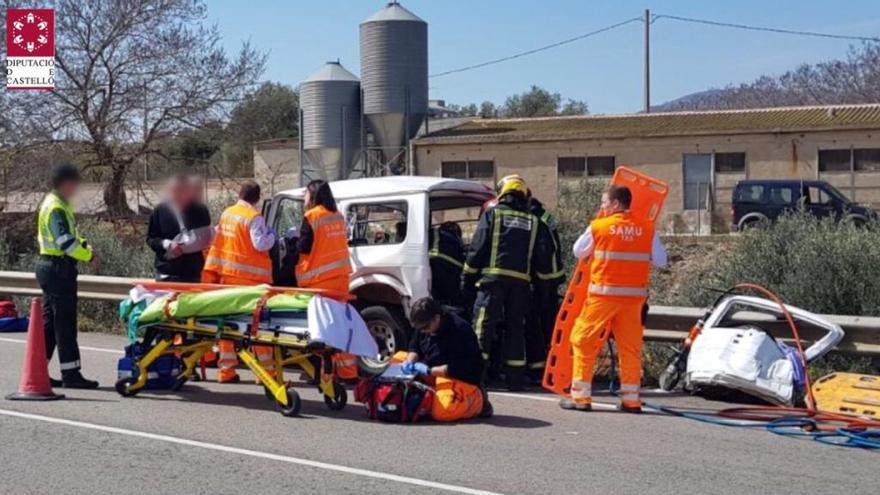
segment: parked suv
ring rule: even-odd
[[[457,222],[462,230],[465,243],[469,242],[483,203],[495,196],[486,185],[471,181],[434,177],[394,176],[330,182],[331,189],[348,224],[350,253],[353,267],[349,290],[357,297],[354,302],[378,344],[383,360],[398,351],[406,349],[411,330],[407,320],[411,303],[430,294],[431,282],[428,235],[431,227],[447,221]],[[305,188],[279,192],[262,207],[269,224],[280,234],[302,223]],[[285,264],[287,247],[282,242],[272,252],[276,271]],[[367,367],[379,367],[380,363],[365,362]],[[284,272],[292,270],[292,266],[285,266]]]
[[[732,218],[734,230],[742,230],[763,221],[773,221],[785,212],[802,207],[807,212],[818,217],[832,216],[838,219],[849,218],[859,225],[877,217],[876,211],[852,202],[841,192],[825,181],[785,180],[745,180],[739,182],[734,189],[732,201]]]

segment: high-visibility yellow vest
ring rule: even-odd
[[[92,249],[85,244],[85,239],[81,237],[75,223],[73,207],[52,192],[46,195],[40,206],[37,221],[37,236],[40,254],[46,256],[69,256],[78,261],[90,261],[92,257]],[[52,214],[59,209],[65,216],[71,233],[56,238],[50,227],[50,221]],[[65,249],[61,246],[72,239],[76,240]]]

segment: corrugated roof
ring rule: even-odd
[[[399,21],[422,22],[426,22],[402,6],[396,1],[391,1],[383,8],[365,20],[363,23],[389,21]]]
[[[359,82],[359,79],[353,74],[344,68],[339,61],[332,61],[326,63],[301,82],[305,83],[317,81],[336,81]]]
[[[509,119],[476,119],[455,127],[434,132],[416,140],[416,144],[445,143],[477,143],[597,139],[732,134],[791,132],[846,129],[880,129],[880,104],[806,107],[784,107],[743,110],[653,113],[648,114],[606,115]]]

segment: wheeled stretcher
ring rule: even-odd
[[[323,394],[326,405],[332,410],[339,410],[345,407],[347,400],[346,388],[335,378],[332,355],[342,351],[373,358],[379,353],[376,345],[359,315],[349,304],[323,296],[313,291],[274,288],[266,286],[226,288],[218,289],[214,286],[185,286],[186,290],[176,290],[175,284],[145,284],[147,288],[166,291],[143,306],[142,311],[131,315],[136,320],[143,355],[135,362],[136,371],[129,377],[120,378],[116,384],[116,391],[126,397],[135,395],[145,387],[148,377],[148,368],[161,356],[176,355],[184,365],[174,384],[175,391],[190,379],[199,378],[196,369],[205,353],[213,349],[219,340],[233,341],[239,361],[252,371],[264,388],[266,396],[274,400],[283,416],[296,416],[302,404],[298,392],[284,380],[284,367],[299,368]],[[267,370],[253,351],[254,345],[272,348],[274,371]]]

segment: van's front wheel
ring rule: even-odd
[[[379,348],[379,359],[359,358],[358,363],[360,368],[365,374],[374,375],[382,373],[387,367],[389,358],[397,352],[407,348],[407,327],[405,317],[399,309],[376,305],[365,308],[361,311],[361,315]]]

